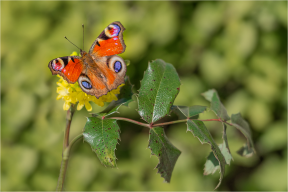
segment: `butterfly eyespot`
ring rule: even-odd
[[[81,83],[83,87],[87,89],[91,89],[92,87],[92,86],[89,82],[85,81],[82,81]]]
[[[112,57],[108,59],[107,63],[109,68],[120,75],[120,72],[121,74],[126,72],[126,66],[124,61],[121,57],[117,56],[112,56]]]
[[[79,85],[83,91],[87,93],[88,90],[89,92],[91,88],[92,90],[92,83],[89,78],[89,77],[84,74],[81,74],[79,77],[78,81]]]
[[[105,30],[105,35],[109,37],[110,38],[117,36],[118,36],[121,30],[120,26],[119,26],[116,24],[112,24],[108,26]]]
[[[114,64],[114,69],[117,74],[119,71],[121,71],[122,67],[122,65],[120,61],[116,61]]]
[[[62,70],[65,66],[64,62],[60,59],[56,59],[50,62],[52,62],[52,68],[56,71],[62,71]]]

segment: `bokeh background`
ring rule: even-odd
[[[234,128],[228,126],[228,141],[234,160],[226,169],[225,177],[219,190],[263,190],[268,191],[287,190],[287,8],[287,1],[267,2],[246,1],[240,2],[141,2],[110,2],[92,1],[86,2],[44,1],[40,2],[2,1],[1,8],[1,190],[55,190],[60,167],[66,112],[62,110],[63,100],[56,100],[56,84],[58,77],[52,75],[47,66],[49,61],[57,57],[69,55],[78,50],[63,37],[66,36],[75,44],[82,48],[82,29],[80,25],[85,24],[85,50],[89,50],[92,43],[106,26],[113,21],[121,21],[125,28],[124,37],[127,49],[121,56],[131,62],[127,72],[137,91],[140,86],[140,81],[149,61],[160,58],[174,65],[181,79],[181,90],[175,101],[176,105],[210,105],[200,94],[211,88],[216,88],[229,114],[240,112],[250,124],[257,154],[250,158],[241,157],[235,153],[245,143],[245,138]],[[148,130],[130,123],[119,121],[122,136],[116,151],[118,169],[110,169],[102,166],[88,144],[80,141],[73,147],[70,157],[65,189],[87,191],[93,190],[122,191],[137,190],[146,191],[191,190],[212,191],[220,180],[218,170],[214,175],[204,176],[203,171],[205,160],[210,150],[209,145],[202,145],[190,132],[186,132],[185,123],[166,127],[166,134],[171,141],[182,153],[175,166],[170,184],[165,184],[155,168],[158,162],[157,157],[151,156],[148,147]],[[76,113],[72,123],[71,138],[81,133],[89,113],[84,108]],[[206,123],[216,142],[221,143],[222,126],[217,122]],[[139,116],[135,110],[137,106],[135,102],[130,104],[130,108],[122,107],[120,115],[139,120]],[[215,118],[212,112],[205,112],[200,118]],[[104,109],[93,104],[93,113]],[[175,120],[175,116],[171,115],[167,120]]]

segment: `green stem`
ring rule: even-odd
[[[79,139],[83,137],[83,134],[82,133],[80,134],[73,139],[70,144],[69,149],[70,150],[74,143]]]
[[[60,172],[56,189],[56,191],[62,191],[63,189],[64,182],[67,168],[68,163],[69,151],[69,136],[71,124],[72,118],[75,111],[75,105],[72,104],[70,108],[67,112],[66,121],[66,127],[64,137],[63,147],[62,160],[61,165]]]

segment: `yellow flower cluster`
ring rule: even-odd
[[[63,110],[67,110],[70,108],[71,104],[76,104],[78,101],[77,110],[81,110],[85,104],[86,111],[91,111],[92,109],[92,105],[88,102],[92,101],[96,104],[100,106],[104,106],[104,102],[110,102],[114,100],[118,100],[118,99],[115,95],[119,94],[120,92],[120,87],[124,86],[124,84],[119,85],[118,88],[113,90],[102,96],[98,99],[95,96],[89,95],[82,91],[77,81],[75,84],[70,84],[61,77],[62,76],[56,75],[60,78],[57,83],[58,87],[57,88],[57,93],[59,94],[56,99],[59,100],[59,99],[63,99],[64,101]]]

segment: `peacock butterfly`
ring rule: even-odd
[[[88,53],[80,49],[81,57],[77,56],[69,56],[61,57],[51,60],[48,65],[53,75],[58,74],[62,76],[67,82],[74,84],[78,80],[79,85],[84,92],[88,94],[96,96],[98,98],[103,95],[105,95],[110,91],[117,88],[120,84],[124,83],[124,80],[126,72],[126,65],[123,59],[116,55],[125,52],[126,45],[123,40],[123,32],[125,29],[120,22],[113,22],[105,28],[92,45]]]

